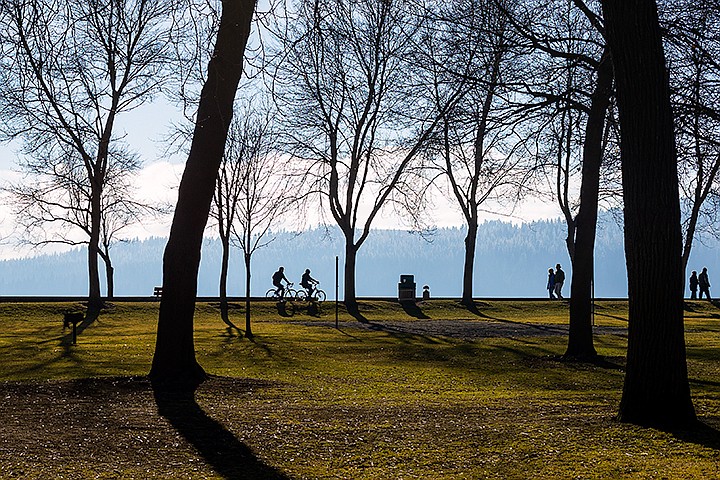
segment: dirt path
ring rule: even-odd
[[[415,335],[433,337],[448,337],[466,340],[497,337],[504,338],[529,337],[568,336],[568,326],[555,324],[531,324],[506,321],[439,320],[414,320],[408,321],[345,322],[340,325],[340,330],[362,330],[385,331],[391,334],[404,335]],[[597,335],[613,334],[618,335],[626,335],[628,329],[624,327],[596,326],[593,331]],[[291,322],[311,327],[318,326],[329,328],[334,328],[334,322],[302,321],[291,321]]]

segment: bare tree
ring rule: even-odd
[[[138,167],[118,144],[114,129],[118,115],[142,104],[158,92],[166,78],[171,38],[168,19],[171,12],[171,1],[130,0],[123,2],[104,0],[43,1],[39,0],[9,0],[2,3],[2,32],[0,38],[5,52],[0,69],[0,114],[5,119],[0,128],[4,139],[21,138],[25,143],[24,152],[29,159],[23,165],[28,173],[37,177],[39,188],[34,191],[27,185],[14,189],[20,196],[44,204],[32,221],[43,223],[65,222],[65,226],[75,226],[87,236],[90,305],[101,304],[98,263],[104,227],[119,220],[103,219],[129,203],[109,199],[129,193],[121,188],[123,180],[110,187],[112,172],[125,168],[114,177],[120,179]],[[109,247],[115,229],[106,229],[104,235]],[[109,249],[105,248],[102,255],[109,261]],[[112,195],[105,195],[109,187]]]
[[[604,27],[598,13],[593,11],[581,0],[575,0],[562,8],[547,10],[546,4],[530,10],[520,19],[511,19],[515,27],[530,43],[536,58],[540,57],[544,72],[534,84],[521,83],[521,91],[534,100],[525,108],[539,112],[538,121],[547,127],[547,142],[555,159],[554,172],[554,190],[567,226],[566,246],[573,267],[570,300],[570,329],[566,357],[592,358],[596,356],[592,335],[592,286],[594,267],[594,247],[601,186],[601,174],[608,136],[605,127],[611,100],[613,75],[609,52],[604,45]],[[576,187],[571,186],[576,176],[580,177],[579,198],[574,200]]]
[[[720,4],[716,0],[664,2],[662,14],[666,24],[664,30],[676,124],[676,136],[680,175],[681,200],[683,204],[683,268],[687,268],[694,238],[703,233],[717,234],[715,223],[717,217],[720,159],[720,85],[717,80],[720,70],[720,42],[716,30],[717,23],[720,19]]]
[[[237,244],[242,249],[245,271],[245,337],[252,337],[250,306],[251,274],[251,262],[253,253],[273,240],[269,229],[295,205],[289,188],[293,177],[284,169],[285,165],[274,148],[273,110],[256,97],[250,97],[242,102],[230,127],[226,148],[220,167],[214,201],[213,213],[218,224],[218,231],[223,248],[220,284],[220,298],[225,322],[230,324],[227,315],[227,276],[229,268],[230,244]],[[292,215],[296,218],[302,215]]]
[[[77,245],[87,245],[91,234],[91,201],[92,193],[83,164],[71,152],[56,157],[24,156],[21,165],[26,174],[25,180],[5,187],[4,191],[9,193],[17,222],[23,229],[22,241],[36,247],[52,244]],[[123,230],[163,211],[162,206],[151,205],[136,198],[132,177],[140,166],[136,156],[110,152],[105,184],[101,198],[101,220],[98,253],[105,263],[107,298],[114,298],[114,278],[110,250],[115,243],[123,240]],[[52,171],[51,175],[47,174],[48,169]]]
[[[603,0],[602,7],[606,23],[608,44],[612,53],[616,81],[621,132],[621,148],[625,213],[625,245],[628,273],[629,317],[628,322],[628,348],[625,379],[619,415],[621,420],[644,425],[671,427],[693,423],[696,419],[689,388],[683,326],[683,275],[677,166],[670,92],[656,4],[654,0]]]
[[[424,18],[409,1],[388,2],[383,0],[348,1],[344,0],[310,1],[298,2],[298,11],[289,21],[281,48],[285,53],[275,70],[277,98],[285,120],[284,141],[287,148],[297,160],[305,163],[308,191],[318,193],[345,237],[344,301],[351,311],[356,309],[356,285],[355,276],[357,252],[368,237],[375,218],[391,201],[394,195],[404,195],[408,169],[448,108],[462,94],[458,92],[445,98],[442,109],[438,110],[416,81],[407,59],[413,56],[413,37]]]
[[[483,204],[493,201],[497,204],[511,203],[518,196],[521,186],[525,184],[527,168],[522,161],[523,156],[514,154],[522,145],[508,117],[507,88],[516,72],[514,62],[516,55],[507,36],[511,33],[505,12],[505,1],[500,9],[494,0],[469,0],[447,4],[440,2],[438,10],[428,12],[432,19],[426,26],[428,33],[419,49],[430,57],[424,63],[430,66],[436,86],[435,99],[437,109],[442,111],[445,91],[455,89],[464,83],[466,93],[444,117],[441,123],[441,132],[436,136],[439,146],[434,167],[443,174],[438,180],[449,182],[450,196],[459,207],[467,227],[462,289],[462,303],[473,307],[473,280],[477,234]]]
[[[161,301],[155,351],[151,370],[149,375],[155,387],[194,390],[206,377],[204,370],[196,360],[193,335],[193,321],[197,291],[197,281],[203,236],[208,219],[220,164],[224,153],[228,130],[232,120],[234,99],[242,73],[244,51],[250,34],[251,21],[255,7],[255,0],[225,0],[214,49],[207,68],[207,77],[201,93],[192,143],[178,193],[178,200],[163,260],[163,295]]]

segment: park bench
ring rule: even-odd
[[[72,343],[75,344],[77,343],[77,324],[82,322],[85,318],[83,312],[65,312],[63,315],[63,329],[68,327],[72,324]]]
[[[72,325],[76,325],[77,323],[81,323],[84,319],[84,314],[80,312],[67,312],[63,314],[63,328],[66,328]]]
[[[161,297],[163,288],[161,287],[156,286],[154,289],[153,293],[155,297]]]

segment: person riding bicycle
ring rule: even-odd
[[[319,281],[311,277],[310,273],[310,269],[306,269],[303,275],[302,274],[300,285],[306,289],[308,293],[308,298],[311,298],[314,291],[314,286],[320,283]]]
[[[289,286],[290,284],[289,280],[285,276],[284,271],[284,267],[280,266],[278,270],[272,276],[273,285],[276,287],[276,292],[280,298],[284,298],[285,288],[282,283],[283,279]]]

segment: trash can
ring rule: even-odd
[[[414,275],[400,275],[400,281],[398,284],[398,300],[401,302],[407,301],[410,302],[415,302],[416,298],[416,284],[414,280]]]

